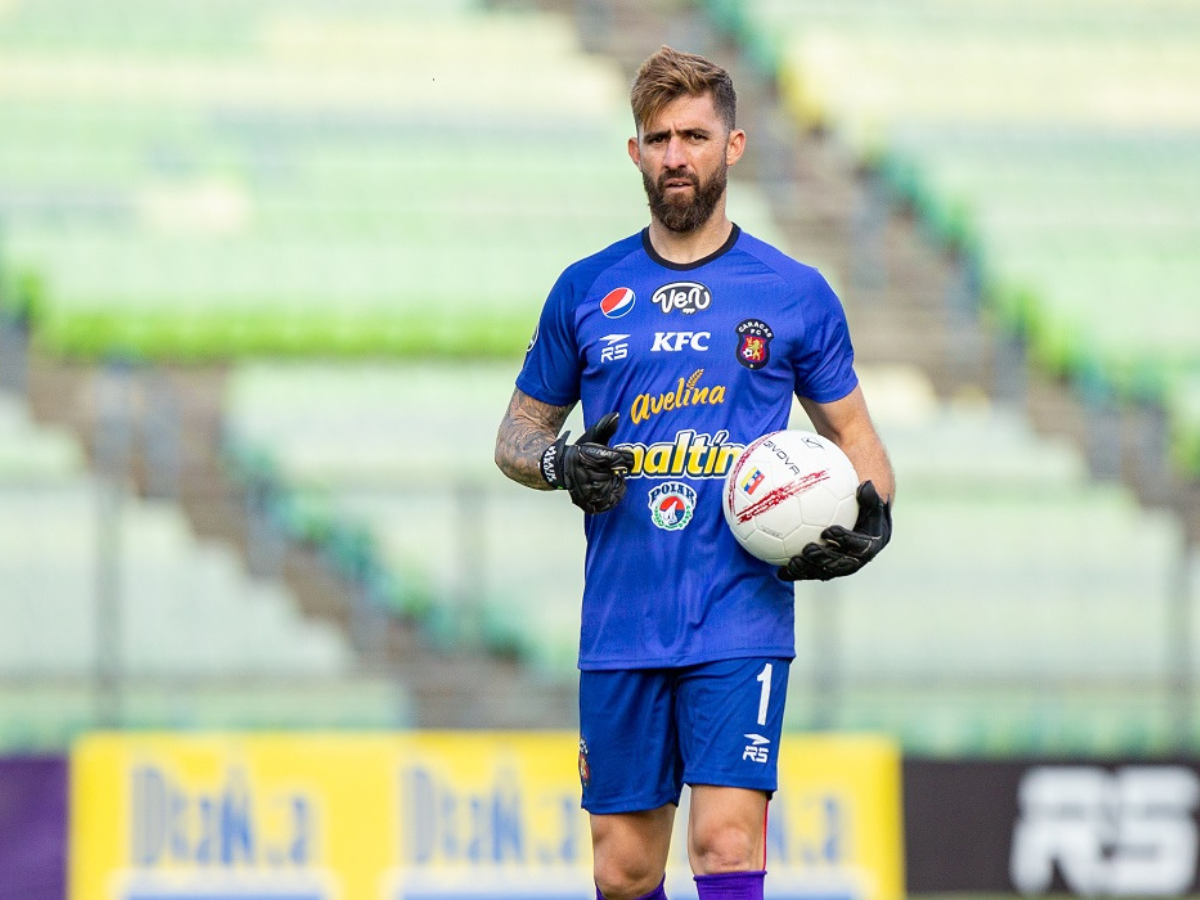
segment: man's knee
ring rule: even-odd
[[[663,881],[675,808],[671,806],[641,813],[592,817],[594,876],[598,890],[606,900],[636,900],[653,894]]]
[[[690,852],[693,869],[698,873],[719,873],[752,870],[762,867],[761,825],[753,828],[746,823],[734,820],[710,820],[692,831]]]
[[[765,850],[765,830],[766,796],[760,792],[741,789],[700,786],[693,787],[689,842],[689,855],[694,873],[701,874],[762,870]]]
[[[598,893],[606,900],[635,900],[654,895],[655,891],[662,885],[664,874],[662,870],[655,871],[643,866],[633,866],[609,863],[603,864],[597,859],[594,874]]]
[[[636,900],[650,894],[662,883],[666,863],[659,855],[637,841],[626,840],[626,835],[611,835],[608,840],[598,841],[594,848],[594,877],[599,893],[607,900]]]

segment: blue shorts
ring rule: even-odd
[[[596,815],[651,810],[669,803],[678,803],[684,783],[746,788],[771,793],[777,788],[777,761],[790,661],[776,658],[743,658],[679,668],[581,672],[579,694],[581,730],[579,765],[583,808]]]

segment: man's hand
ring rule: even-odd
[[[616,431],[619,416],[618,412],[611,412],[585,431],[576,443],[567,445],[568,432],[564,432],[543,454],[541,462],[542,475],[552,487],[568,491],[574,504],[590,514],[604,512],[616,506],[624,496],[626,488],[625,477],[635,461],[631,451],[612,449],[606,445]]]
[[[872,482],[868,480],[860,485],[857,492],[859,512],[853,531],[839,525],[830,526],[821,534],[825,544],[810,543],[795,557],[778,570],[779,577],[786,581],[809,580],[827,580],[852,574],[860,569],[883,549],[890,540],[892,527],[890,502],[882,501]]]

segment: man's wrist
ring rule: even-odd
[[[564,465],[566,433],[565,433],[543,451],[540,463],[540,470],[543,478],[550,486],[556,489],[567,489]]]

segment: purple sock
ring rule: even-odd
[[[700,900],[763,900],[765,871],[734,872],[694,876]]]
[[[663,882],[654,890],[636,899],[639,900],[668,900],[665,890],[665,876]],[[597,887],[596,895],[598,900],[606,900]]]

